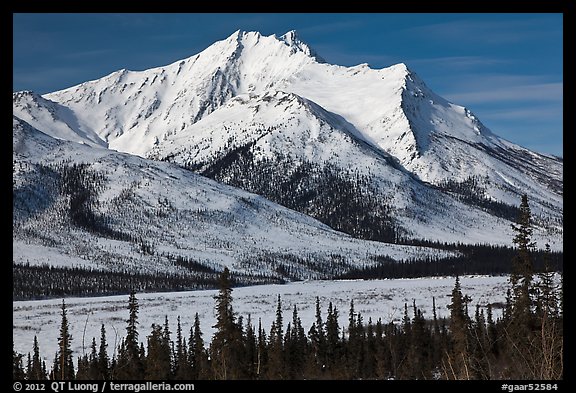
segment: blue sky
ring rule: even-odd
[[[238,29],[280,35],[290,30],[297,30],[301,38],[330,63],[348,66],[365,62],[378,69],[403,61],[425,81],[433,91],[451,101],[469,108],[496,134],[535,151],[563,156],[563,18],[561,14],[304,14],[13,14],[13,90],[33,90],[41,94],[66,88],[85,81],[99,78],[119,69],[141,70],[171,63],[198,53],[215,41],[225,38]]]

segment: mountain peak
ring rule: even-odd
[[[291,30],[279,37],[274,34],[267,36],[262,35],[259,31],[246,31],[239,29],[226,39],[226,41],[233,42],[244,47],[251,47],[263,41],[273,41],[284,44],[290,48],[292,53],[300,52],[312,58],[319,63],[327,63],[324,59],[317,54],[317,52],[301,39],[296,30]]]
[[[260,38],[263,35],[259,32],[255,31],[247,31],[239,29],[233,33],[230,37],[239,41],[245,38],[250,37]]]
[[[292,181],[294,165],[332,165],[345,173],[356,172],[374,179],[373,187],[383,192],[373,197],[399,207],[389,216],[415,236],[432,239],[436,236],[428,224],[453,204],[452,196],[459,193],[473,178],[480,198],[477,212],[467,209],[470,227],[451,228],[451,232],[471,241],[486,239],[474,225],[491,214],[485,210],[490,205],[498,221],[505,214],[497,204],[514,205],[520,192],[528,192],[539,215],[553,218],[551,222],[561,222],[562,204],[562,163],[503,141],[489,132],[469,109],[449,102],[436,94],[404,62],[376,70],[365,64],[349,67],[320,63],[314,52],[293,29],[280,36],[238,30],[190,58],[164,66],[142,71],[118,71],[106,77],[42,96],[29,92],[15,92],[13,98],[13,114],[51,137],[158,159],[174,161],[188,168],[202,171],[235,184],[256,185],[269,193],[269,164],[286,168],[281,181]],[[294,183],[296,189],[306,189],[309,176],[305,175],[302,185]],[[432,220],[413,221],[421,212]],[[502,221],[484,222],[495,229]],[[447,226],[438,224],[443,237]],[[431,200],[437,200],[437,205],[428,207]],[[418,214],[410,213],[412,206]]]
[[[290,30],[279,38],[282,41],[287,45],[300,51],[315,59],[318,63],[327,63],[324,59],[318,55],[316,51],[312,49],[309,45],[301,40],[296,30]]]
[[[406,63],[402,62],[400,62],[389,67],[389,69],[394,69],[399,71],[397,72],[399,72],[412,73]]]
[[[279,38],[288,44],[291,45],[295,42],[301,42],[296,30],[291,30],[289,31]]]

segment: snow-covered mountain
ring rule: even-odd
[[[401,237],[457,242],[511,244],[510,220],[514,220],[521,193],[528,193],[536,224],[535,240],[561,250],[563,227],[563,159],[536,153],[498,137],[488,129],[468,109],[449,102],[432,92],[415,73],[402,64],[376,70],[363,63],[351,68],[328,64],[292,31],[280,37],[239,31],[193,56],[163,67],[136,72],[120,70],[103,78],[39,97],[31,92],[14,93],[14,115],[51,136],[174,163],[226,183],[254,192],[325,222],[333,228],[367,239],[392,240]]]
[[[218,183],[170,163],[153,161],[104,148],[55,139],[14,116],[13,125],[13,263],[20,264],[78,267],[107,271],[143,273],[184,274],[211,271],[220,272],[225,265],[238,274],[253,275],[246,282],[257,282],[265,278],[274,280],[330,277],[337,273],[376,262],[371,256],[388,256],[396,260],[450,255],[446,252],[423,247],[394,245],[356,239],[336,231],[309,217],[273,203],[259,196]]]

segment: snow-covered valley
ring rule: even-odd
[[[232,293],[234,311],[246,321],[249,315],[255,329],[259,324],[268,332],[275,316],[278,295],[280,295],[285,324],[291,320],[293,309],[296,305],[306,333],[315,319],[315,298],[319,297],[323,318],[330,301],[339,310],[339,326],[346,328],[350,301],[354,301],[355,311],[361,314],[366,324],[370,318],[374,324],[380,318],[385,323],[401,321],[404,314],[404,304],[408,305],[409,316],[412,317],[412,303],[422,310],[426,318],[432,318],[432,298],[434,297],[439,318],[450,316],[447,306],[450,302],[450,296],[455,280],[453,276],[432,278],[381,280],[306,281],[280,285],[265,285],[235,288]],[[159,293],[141,293],[136,295],[139,303],[139,327],[140,339],[144,344],[153,324],[163,324],[167,315],[173,335],[176,330],[176,317],[180,316],[183,334],[188,338],[194,319],[195,312],[199,314],[204,341],[210,342],[214,331],[212,327],[215,323],[214,298],[217,290],[200,290],[185,292]],[[114,343],[118,344],[126,332],[128,296],[87,297],[65,299],[70,330],[73,338],[71,347],[76,357],[89,352],[93,336],[99,341],[101,324],[105,325],[110,354],[114,352]],[[13,302],[13,336],[15,350],[25,354],[32,351],[33,337],[37,335],[41,352],[49,365],[56,351],[60,324],[62,299],[46,300]],[[487,304],[493,304],[494,317],[500,317],[508,286],[508,276],[462,276],[460,280],[463,294],[471,296],[470,313],[473,313],[477,304],[484,308]]]

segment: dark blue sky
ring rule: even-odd
[[[495,133],[511,141],[537,151],[562,156],[563,114],[563,14],[525,14],[13,14],[13,90],[32,90],[42,94],[101,77],[122,68],[140,70],[163,65],[194,55],[218,40],[224,39],[238,29],[280,35],[293,29],[329,63],[349,66],[365,62],[378,69],[403,61],[425,81],[432,90],[451,101],[469,108]]]

